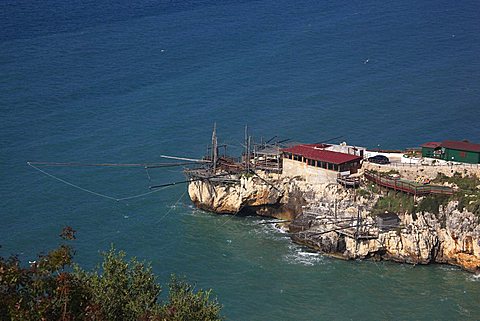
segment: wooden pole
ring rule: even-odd
[[[360,208],[358,208],[357,211],[357,224],[356,229],[355,238],[358,239],[360,224],[361,224],[360,217]]]
[[[244,136],[245,143],[244,141],[245,147],[245,154],[244,156],[245,168],[247,171],[247,172],[249,171],[248,166],[247,156],[248,154],[248,125],[245,125],[245,133],[244,131],[245,137]]]
[[[216,123],[214,123],[214,126],[212,136],[212,156],[213,166],[213,170],[214,174],[216,172],[216,168],[218,157],[217,137],[216,134]]]
[[[248,154],[247,161],[248,159],[247,166],[247,170],[249,173],[250,169],[250,158],[251,142],[251,136],[248,136],[247,149],[247,156]]]

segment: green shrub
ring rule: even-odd
[[[449,197],[444,195],[428,195],[423,198],[418,204],[417,209],[418,212],[427,212],[437,214],[439,214],[439,209],[440,205],[445,205],[449,202]]]
[[[371,195],[371,194],[368,190],[364,189],[358,189],[357,192],[359,196],[364,197],[370,197]]]
[[[127,320],[136,320],[145,315],[155,315],[158,311],[157,299],[160,294],[161,288],[156,282],[156,278],[152,271],[150,266],[140,262],[133,258],[128,261],[125,258],[126,254],[122,251],[116,252],[113,246],[109,251],[102,254],[104,259],[101,270],[98,268],[92,272],[87,272],[76,266],[74,270],[74,276],[79,279],[81,283],[88,284],[89,295],[94,306],[98,307],[99,313],[105,319],[114,321]]]
[[[180,281],[172,277],[168,302],[159,302],[160,288],[150,266],[135,259],[126,260],[125,252],[117,252],[113,247],[103,255],[104,260],[101,266],[92,272],[88,272],[75,265],[72,272],[73,248],[63,243],[59,248],[39,257],[37,262],[28,267],[23,267],[16,256],[5,259],[0,256],[0,320],[26,320],[30,321],[59,320],[65,321],[76,320],[120,320],[131,321],[142,320],[146,321],[161,320],[222,320],[220,313],[221,307],[217,301],[211,299],[211,291],[195,290],[193,286],[184,281]],[[75,231],[67,227],[61,235],[64,240],[73,240]]]
[[[476,187],[480,185],[480,179],[476,176],[468,176],[462,177],[462,173],[455,172],[451,178],[441,173],[438,173],[436,178],[432,181],[435,183],[442,183],[447,182],[458,186],[458,190],[447,200],[458,201],[458,208],[461,212],[464,208],[480,217],[480,190]]]
[[[174,321],[181,321],[200,320],[211,321],[222,320],[219,316],[221,307],[216,300],[210,300],[211,290],[204,291],[202,289],[195,291],[193,286],[184,280],[179,279],[173,275],[169,285],[169,300],[162,309],[162,314],[164,318]]]
[[[395,195],[395,193],[391,193],[387,195],[380,197],[377,201],[373,208],[373,212],[376,214],[381,213],[388,211],[399,213],[407,212],[412,214],[415,210],[413,196],[400,192]]]

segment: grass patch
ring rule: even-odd
[[[438,173],[436,178],[431,182],[442,184],[446,182],[452,184],[454,184],[458,186],[460,190],[467,191],[480,191],[476,187],[480,185],[480,179],[475,176],[469,176],[463,177],[459,172],[455,172],[453,176],[449,177],[442,173]]]
[[[435,214],[439,214],[439,211],[440,205],[445,205],[449,203],[450,197],[445,195],[428,195],[421,199],[421,200],[418,204],[417,208],[417,212],[427,212]]]
[[[242,173],[241,176],[241,178],[247,178],[247,179],[252,177],[255,175],[252,173]]]
[[[403,193],[395,193],[397,194],[391,192],[390,194],[380,197],[377,201],[373,208],[372,213],[375,215],[388,211],[398,213],[402,213],[406,212],[413,213],[415,212],[415,206],[413,196]]]
[[[457,201],[459,202],[458,208],[461,210],[466,209],[471,212],[480,217],[480,189],[476,188],[480,185],[480,179],[475,176],[468,176],[462,177],[462,174],[456,171],[451,178],[441,173],[438,173],[436,178],[431,182],[442,184],[446,182],[458,186],[458,190],[453,194],[455,195],[450,196],[448,200]]]
[[[365,198],[369,198],[371,196],[371,192],[365,189],[361,188],[362,189],[358,189],[357,192],[358,195]]]
[[[397,170],[393,169],[389,170],[388,172],[384,172],[383,174],[388,175],[400,174],[401,173]]]

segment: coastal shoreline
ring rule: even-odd
[[[379,235],[373,239],[359,239],[338,230],[338,221],[351,219],[358,214],[364,226],[375,226],[375,216],[372,212],[375,204],[386,192],[373,193],[369,197],[361,196],[359,191],[331,184],[310,184],[299,178],[263,172],[260,177],[236,176],[237,182],[227,184],[205,180],[189,182],[188,193],[195,206],[206,211],[223,214],[256,215],[291,221],[286,224],[292,242],[306,246],[313,250],[337,259],[348,260],[385,260],[402,263],[415,264],[429,264],[436,263],[453,265],[475,274],[480,274],[480,225],[478,217],[465,210],[459,210],[458,203],[450,202],[440,208],[440,214],[399,212],[399,227],[383,231],[374,230]],[[419,169],[406,166],[405,171],[414,176]],[[305,215],[305,209],[316,207],[316,215]],[[391,171],[392,167],[384,166],[379,169],[385,172]],[[365,169],[375,167],[378,171],[378,165],[368,164]],[[432,174],[438,171],[432,170],[422,172]],[[336,210],[336,218],[331,216],[332,210]],[[325,216],[321,222],[317,221],[320,215]],[[362,186],[369,185],[364,180]],[[464,175],[472,174],[465,171]]]

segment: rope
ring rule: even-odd
[[[190,165],[195,162],[164,163],[90,163],[68,162],[26,162],[33,165],[42,166],[47,166],[70,167],[140,167],[151,168],[172,167],[187,165]]]
[[[224,226],[226,224],[235,217],[237,216],[238,212],[234,213],[233,215],[229,215],[231,216],[224,222],[219,226],[218,225],[217,229]]]
[[[149,174],[148,168],[149,167],[145,166],[145,169],[149,182],[151,182],[151,178]]]
[[[161,222],[166,216],[172,212],[175,207],[176,209],[176,207],[180,201],[185,195],[187,191],[187,188],[180,197],[168,211],[161,217],[157,223]]]
[[[133,199],[148,195],[165,189],[167,186],[163,188],[132,196],[122,198],[118,198],[103,194],[90,190],[69,182],[65,180],[51,174],[33,165],[29,162],[27,162],[27,165],[48,176],[54,179],[72,187],[91,194],[94,195],[119,202],[120,201]]]

